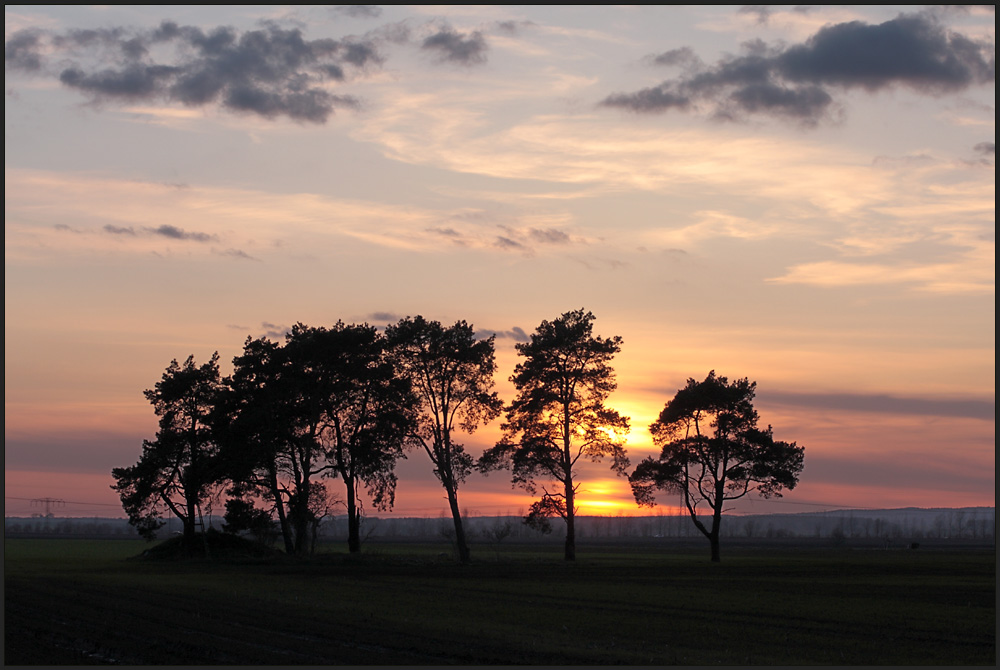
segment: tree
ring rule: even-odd
[[[345,484],[348,519],[348,544],[350,553],[359,552],[361,547],[360,529],[362,510],[360,490],[363,485],[378,510],[392,509],[397,479],[394,470],[397,460],[403,456],[403,445],[415,426],[416,397],[411,393],[411,381],[405,376],[398,376],[386,349],[386,341],[375,328],[367,325],[348,325],[338,322],[332,329],[300,327],[292,333],[299,343],[295,365],[309,371],[311,388],[322,417],[322,427],[319,437],[328,461]]]
[[[622,339],[617,336],[606,339],[593,336],[594,314],[580,310],[566,313],[552,322],[543,321],[528,342],[516,345],[517,352],[526,359],[517,365],[511,379],[519,393],[507,410],[503,439],[481,457],[478,467],[485,472],[502,468],[512,470],[512,482],[532,494],[537,494],[540,479],[554,484],[541,483],[542,497],[533,503],[525,520],[530,526],[547,531],[550,517],[559,516],[566,522],[565,560],[575,560],[575,530],[576,498],[579,488],[577,465],[582,458],[596,463],[609,456],[612,472],[625,476],[629,463],[623,444],[629,429],[629,420],[604,404],[617,386],[611,360],[620,351]]]
[[[268,510],[258,508],[250,501],[238,498],[231,498],[226,501],[225,505],[226,511],[224,516],[223,531],[227,533],[236,534],[248,531],[259,543],[271,544],[277,536],[273,519]]]
[[[679,390],[650,427],[654,442],[662,450],[659,459],[648,458],[641,462],[629,478],[637,504],[651,506],[655,504],[654,490],[680,492],[695,526],[710,541],[712,562],[720,561],[720,526],[725,503],[755,492],[763,498],[780,497],[783,488],[793,489],[803,468],[804,448],[774,439],[770,424],[765,430],[758,427],[758,414],[753,406],[756,384],[745,378],[729,383],[726,377],[717,377],[713,370],[702,383],[689,378],[686,387]],[[698,515],[698,508],[703,502],[711,512],[711,526],[707,527]]]
[[[311,550],[312,527],[316,521],[312,497],[326,488],[319,486],[315,477],[333,471],[333,465],[327,461],[321,435],[325,427],[321,396],[324,390],[325,374],[316,358],[315,330],[296,323],[283,346],[263,338],[256,340],[248,338],[243,355],[234,358],[234,373],[227,381],[230,390],[224,398],[224,408],[220,413],[226,422],[224,460],[234,496],[264,494],[270,499],[278,515],[287,554],[306,554]]]
[[[183,528],[183,541],[188,550],[193,550],[196,530],[201,514],[201,506],[221,477],[212,417],[222,386],[216,352],[207,363],[197,366],[191,355],[182,366],[174,359],[155,387],[144,392],[159,418],[159,427],[155,441],[144,441],[142,454],[136,465],[111,470],[115,483],[112,487],[119,495],[130,522],[145,537],[151,540],[162,523],[164,507],[181,520]]]
[[[296,395],[291,387],[286,357],[280,345],[265,338],[255,340],[248,337],[244,345],[243,354],[233,359],[234,372],[225,382],[225,391],[220,400],[218,433],[221,440],[222,461],[232,486],[230,493],[240,498],[247,495],[260,496],[269,501],[272,510],[277,516],[286,554],[295,553],[297,544],[286,506],[291,494],[285,483],[293,470],[298,438],[293,417]]]
[[[421,316],[403,318],[397,325],[386,328],[386,336],[391,346],[399,371],[410,380],[418,399],[418,419],[410,433],[410,443],[424,450],[434,466],[434,473],[445,489],[454,524],[456,543],[461,563],[469,563],[470,556],[458,500],[458,489],[473,469],[474,460],[455,439],[458,429],[472,434],[478,427],[495,419],[502,410],[502,402],[493,388],[493,378],[496,368],[493,337],[476,341],[473,327],[462,320],[445,329],[439,321],[428,321]]]

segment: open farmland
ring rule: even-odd
[[[359,558],[332,551],[302,561],[288,558],[165,562],[126,560],[149,546],[139,541],[7,540],[5,548],[5,664],[682,664],[995,664],[995,549],[862,550],[845,548],[746,548],[729,551],[721,564],[709,564],[703,547],[666,551],[627,545],[583,546],[576,564],[562,562],[559,547],[511,545],[496,553],[481,548],[471,565],[463,567],[440,553],[440,545],[373,545]]]

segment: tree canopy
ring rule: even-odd
[[[144,392],[159,419],[158,430],[154,441],[144,440],[142,454],[136,465],[111,470],[115,483],[112,487],[118,494],[133,526],[145,537],[151,537],[162,524],[163,511],[168,510],[181,520],[185,545],[190,549],[195,537],[195,527],[200,523],[201,506],[219,479],[218,451],[212,424],[222,386],[217,353],[207,362],[198,367],[191,355],[182,366],[176,359],[172,361],[155,387]]]
[[[409,380],[418,399],[418,418],[410,433],[410,443],[424,451],[432,462],[435,475],[445,489],[455,528],[455,537],[460,559],[464,564],[471,560],[458,500],[458,489],[473,469],[474,460],[455,438],[458,430],[470,433],[499,416],[502,409],[502,402],[495,391],[493,378],[496,368],[493,337],[477,340],[472,326],[464,321],[458,321],[450,328],[419,316],[402,319],[385,330],[399,372]]]
[[[650,427],[654,442],[661,450],[660,457],[643,459],[629,478],[637,504],[651,506],[655,503],[655,490],[680,493],[694,524],[710,541],[713,561],[720,561],[719,533],[725,503],[755,493],[765,498],[780,497],[782,489],[793,489],[803,468],[804,448],[795,444],[774,440],[771,425],[764,429],[758,427],[758,414],[753,405],[756,383],[744,378],[730,383],[726,377],[717,377],[713,370],[702,383],[691,378],[665,406],[658,418]],[[710,527],[699,517],[699,507],[703,503],[711,515]]]
[[[515,346],[524,360],[517,365],[511,379],[519,394],[506,410],[503,439],[482,455],[479,466],[484,472],[502,468],[512,470],[512,483],[535,495],[541,487],[542,497],[532,504],[526,523],[547,531],[550,517],[559,516],[566,521],[565,559],[575,559],[575,499],[580,486],[577,480],[577,464],[582,459],[596,462],[610,457],[612,472],[624,476],[629,463],[624,447],[630,421],[604,404],[617,386],[611,360],[620,351],[622,339],[616,336],[607,339],[593,335],[594,314],[580,310],[565,313],[553,321],[543,321],[527,342]]]
[[[403,447],[415,427],[418,398],[412,393],[409,377],[397,375],[384,338],[374,327],[366,325],[347,325],[339,322],[332,328],[299,328],[291,336],[307,342],[298,348],[299,356],[292,362],[312,378],[310,384],[322,422],[319,438],[327,460],[344,483],[348,516],[348,545],[351,552],[360,552],[361,487],[365,488],[376,508],[380,510],[392,509],[397,479],[394,470],[397,460],[404,457]]]

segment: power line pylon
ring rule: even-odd
[[[32,507],[44,505],[45,510],[44,514],[32,514],[37,517],[40,516],[46,518],[52,518],[53,516],[51,509],[54,507],[65,506],[66,501],[62,499],[47,498],[39,498],[31,500],[31,505]]]

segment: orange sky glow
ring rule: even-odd
[[[733,513],[798,512],[843,508],[995,506],[995,132],[995,10],[983,7],[777,7],[745,11],[730,7],[388,7],[352,10],[333,7],[5,7],[5,514],[38,514],[42,498],[67,501],[52,512],[73,516],[124,516],[111,486],[110,468],[134,464],[157,425],[144,395],[174,358],[205,361],[217,350],[226,375],[247,336],[282,340],[293,324],[369,323],[381,327],[415,314],[449,325],[461,319],[496,337],[497,389],[504,402],[512,401],[516,347],[544,320],[581,308],[595,313],[594,334],[624,338],[614,363],[619,387],[607,403],[632,421],[627,447],[633,465],[656,452],[647,427],[686,380],[716,374],[757,381],[756,407],[777,438],[806,447],[801,483],[781,499],[736,501]],[[185,35],[222,29],[300,48],[328,38],[363,47],[364,63],[337,55],[319,71],[314,55],[272,67],[274,80],[233,80],[193,43],[154,41],[163,20],[192,28]],[[856,39],[909,30],[907,63],[948,62],[965,69],[962,77],[874,68],[866,77],[835,69],[845,62],[836,35],[857,30]],[[673,514],[678,496],[662,494],[656,509],[637,508],[627,483],[599,462],[579,466],[581,515]],[[425,454],[413,452],[399,466],[395,516],[438,516],[448,507]],[[459,491],[460,505],[476,515],[519,514],[534,500],[502,473],[472,474]],[[223,88],[211,95],[183,97],[185,81],[153,78],[128,91],[123,62],[135,71],[214,72]],[[463,439],[474,457],[497,442],[499,420]],[[748,57],[764,64],[763,80],[736,81]],[[233,102],[251,82],[269,106]],[[434,46],[441,31],[458,36],[450,48]],[[295,96],[296,85],[310,88],[310,106]],[[126,49],[125,38],[148,47],[139,56]],[[87,28],[102,39],[76,43]],[[954,54],[955,43],[978,45]]]

